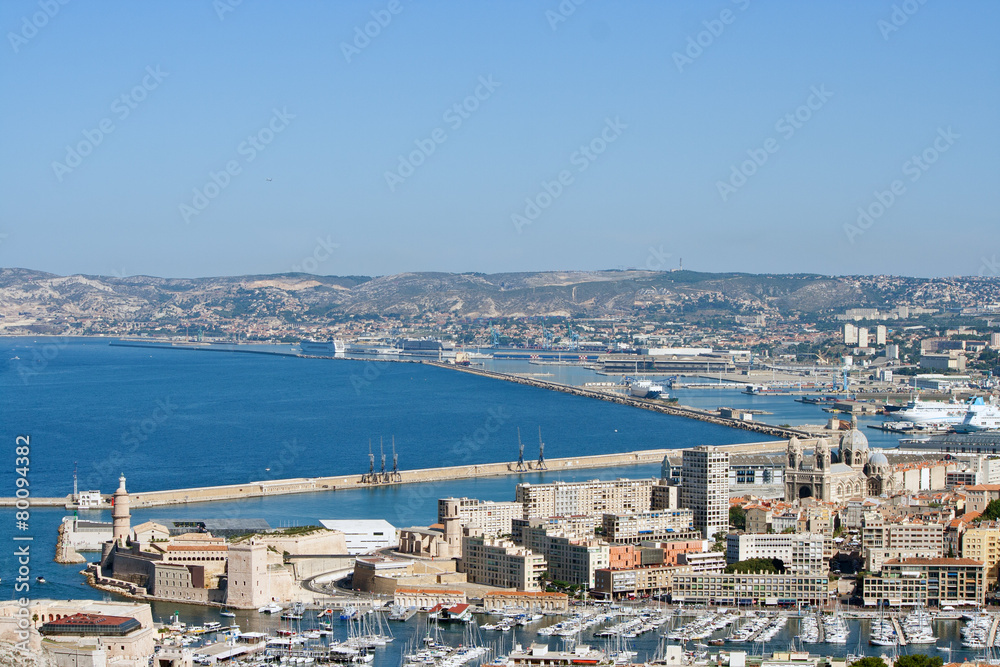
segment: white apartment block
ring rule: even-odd
[[[585,586],[589,589],[595,587],[595,570],[610,566],[610,548],[606,542],[551,530],[541,526],[525,528],[524,533],[524,546],[533,552],[544,555],[549,579]]]
[[[878,512],[865,512],[862,521],[862,547],[866,563],[866,569],[875,572],[880,571],[884,562],[890,559],[915,558],[942,558],[945,554],[945,525],[936,523],[928,523],[905,519],[888,519]]]
[[[726,560],[731,563],[757,558],[778,559],[782,561],[787,573],[800,574],[814,574],[826,572],[829,566],[824,554],[825,535],[815,533],[759,534],[740,534],[732,533],[727,536]]]
[[[727,532],[729,525],[729,453],[725,450],[709,446],[700,446],[692,449],[684,449],[682,458],[681,506],[693,510],[693,527],[702,531],[705,538],[711,540],[719,532]]]
[[[651,489],[656,480],[651,478],[635,480],[624,479],[603,481],[597,480],[577,482],[559,482],[544,484],[521,483],[516,486],[516,502],[522,504],[525,518],[589,514],[647,512],[651,505]]]
[[[445,518],[458,516],[463,526],[477,526],[484,535],[492,536],[509,535],[512,531],[512,520],[523,518],[524,514],[523,504],[516,502],[504,502],[484,501],[462,497],[464,498],[444,498],[438,500],[438,521],[443,522]]]
[[[602,522],[603,538],[616,544],[637,543],[644,541],[669,539],[680,533],[686,533],[693,528],[693,511],[689,508],[632,514],[604,514]]]
[[[466,573],[468,582],[503,588],[510,588],[523,591],[540,591],[541,574],[547,570],[545,557],[506,539],[472,535],[463,536],[462,557],[458,564],[459,571]]]

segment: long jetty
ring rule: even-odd
[[[365,481],[368,475],[347,475],[258,481],[236,484],[170,490],[130,492],[131,508],[138,508],[280,496],[294,494],[390,487],[405,484],[442,482],[457,479],[500,476],[514,476],[537,473],[638,465],[659,464],[666,455],[680,453],[681,449],[651,449],[620,453],[545,459],[543,468],[535,461],[525,462],[524,469],[519,469],[515,462],[484,463],[399,471],[397,479],[374,482]],[[716,446],[733,454],[751,454],[783,451],[787,445],[786,440]],[[72,508],[72,496],[57,498],[31,498],[31,506],[40,506]],[[16,498],[0,498],[0,507],[14,507]],[[106,496],[99,510],[109,508],[110,496]]]
[[[737,428],[774,437],[789,439],[793,436],[801,438],[813,437],[810,433],[797,429],[746,420],[722,417],[716,412],[660,401],[615,394],[610,392],[563,384],[555,382],[472,367],[425,360],[425,364],[469,373],[477,375],[579,396],[607,401],[676,416],[694,419],[732,428]]]

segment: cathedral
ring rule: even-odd
[[[840,438],[838,454],[834,454],[827,439],[821,437],[817,440],[812,453],[807,455],[797,437],[792,437],[788,444],[784,477],[785,483],[785,497],[787,501],[810,497],[825,501],[841,502],[853,498],[888,494],[893,492],[894,483],[891,468],[884,453],[878,450],[870,452],[867,438],[857,427],[857,423],[852,423],[852,428]]]

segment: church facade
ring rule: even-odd
[[[812,497],[824,501],[841,502],[853,498],[883,495],[894,491],[894,484],[889,464],[885,454],[880,451],[870,452],[868,440],[855,423],[840,439],[838,453],[832,452],[829,440],[821,437],[816,441],[812,452],[807,453],[798,438],[792,437],[788,444],[785,471],[785,501]]]

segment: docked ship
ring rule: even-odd
[[[664,394],[664,389],[662,385],[647,379],[632,380],[629,386],[631,396],[638,398],[650,399],[667,398],[667,395]]]
[[[336,339],[330,339],[326,341],[302,340],[299,345],[302,354],[310,355],[327,356],[342,355],[345,350],[343,341]]]
[[[403,354],[415,356],[441,357],[444,356],[454,356],[455,352],[454,345],[449,342],[444,342],[438,339],[426,338],[414,339],[416,338],[405,338],[398,342],[398,346]]]
[[[931,401],[923,401],[918,398],[911,400],[902,409],[891,412],[889,416],[896,421],[908,421],[916,424],[927,423],[957,425],[963,423],[967,417],[974,421],[974,417],[979,414],[990,415],[998,410],[992,403],[986,404],[980,396],[967,403],[963,403],[956,401],[947,402]]]
[[[968,410],[962,421],[952,427],[956,432],[966,433],[987,430],[993,430],[1000,429],[1000,407],[993,402],[985,403],[981,397],[978,397],[968,405]]]

